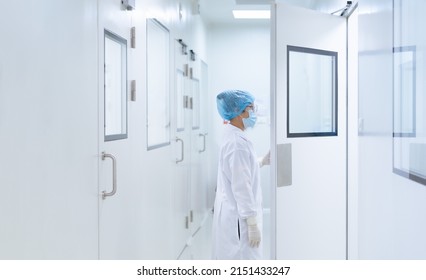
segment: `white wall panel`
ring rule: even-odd
[[[0,258],[23,259],[97,259],[97,75],[97,44],[96,39],[97,1],[69,1],[25,1],[17,3],[0,1],[0,34],[2,38],[0,57],[0,164],[0,210],[2,228],[0,232]]]

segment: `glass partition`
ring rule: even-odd
[[[113,33],[106,30],[104,32],[104,115],[104,140],[109,141],[127,138],[127,41]]]
[[[287,72],[288,76],[287,115],[287,137],[337,136],[337,53],[328,51],[291,46],[287,46]]]

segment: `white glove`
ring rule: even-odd
[[[259,166],[262,167],[265,165],[270,165],[270,150],[263,158],[259,158],[258,160],[259,162]]]
[[[257,225],[256,217],[250,217],[245,221],[247,221],[248,229],[248,235],[249,243],[250,247],[259,247],[259,246],[261,239],[261,233]]]

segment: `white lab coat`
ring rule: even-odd
[[[242,130],[228,123],[225,127],[224,139],[220,151],[218,170],[216,198],[214,207],[213,228],[213,259],[262,259],[262,240],[258,248],[253,248],[249,246],[246,218],[256,216],[258,228],[262,232],[262,193],[260,185],[259,166],[252,144],[247,138]]]

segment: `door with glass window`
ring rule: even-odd
[[[192,115],[191,135],[192,139],[191,156],[191,179],[190,202],[191,209],[190,209],[192,228],[192,233],[194,234],[200,226],[205,214],[207,190],[206,181],[206,175],[203,168],[207,162],[206,155],[206,150],[207,148],[206,143],[208,135],[205,129],[204,120],[200,119],[203,113],[201,107],[203,95],[201,88],[200,72],[198,68],[190,82],[191,86],[193,102]],[[194,64],[200,64],[196,60]]]
[[[142,49],[137,52],[138,57],[135,68],[136,72],[145,66],[138,64],[146,58],[146,82],[143,80],[142,88],[146,83],[146,97],[140,104],[141,119],[146,118],[146,124],[140,127],[147,142],[144,146],[141,157],[143,164],[137,166],[140,174],[143,174],[140,184],[143,190],[142,198],[140,202],[144,209],[142,218],[144,231],[144,257],[150,259],[154,258],[167,259],[176,258],[175,239],[178,235],[174,226],[175,219],[170,217],[175,213],[173,202],[176,183],[173,176],[176,165],[176,158],[174,152],[176,142],[174,138],[173,129],[175,125],[171,105],[175,103],[173,96],[173,71],[172,62],[173,42],[169,29],[157,18],[148,17],[144,21],[146,25],[146,36],[139,37],[146,37],[146,52]],[[145,74],[141,70],[140,75]]]
[[[98,29],[99,71],[99,188],[99,259],[140,259],[143,255],[142,237],[144,236],[141,220],[143,209],[140,200],[142,196],[140,183],[139,173],[132,171],[134,166],[140,166],[142,160],[136,154],[137,150],[132,149],[139,142],[134,132],[130,130],[129,121],[132,117],[129,98],[131,74],[129,63],[131,59],[130,31],[131,25],[131,13],[123,10],[120,2],[109,0],[99,2],[99,25]]]
[[[193,244],[196,250],[187,245],[187,241],[193,238],[201,228],[206,212],[207,192],[205,167],[207,146],[207,133],[205,129],[205,110],[202,106],[205,95],[201,90],[206,87],[202,78],[207,75],[205,67],[201,72],[201,62],[197,57],[193,50],[188,50],[185,42],[178,40],[175,43],[175,112],[176,116],[175,143],[175,177],[173,191],[174,215],[175,245],[179,259],[185,259],[197,257],[195,252],[201,244]]]
[[[191,204],[191,211],[192,233],[195,234],[199,229],[207,215],[207,196],[208,192],[207,179],[208,145],[207,119],[208,118],[206,102],[207,92],[207,65],[201,60],[193,55],[191,63],[193,69],[190,82],[192,94],[192,113],[191,136],[192,140],[191,155]]]
[[[211,214],[212,204],[209,204],[208,172],[209,152],[209,135],[207,130],[208,116],[209,109],[206,101],[207,95],[208,67],[206,63],[200,59],[196,59],[192,64],[196,70],[192,78],[192,94],[193,98],[192,127],[191,167],[191,179],[190,202],[192,218],[191,229],[191,233],[193,238],[191,252],[191,257],[195,259],[211,259],[209,234],[210,230],[210,223],[208,219]]]
[[[345,259],[347,251],[347,207],[346,104],[346,18],[282,4],[275,4],[273,8],[273,45],[272,62],[275,70],[273,77],[274,93],[272,97],[274,106],[273,113],[275,121],[272,139],[272,148],[274,156],[272,176],[276,195],[274,216],[276,220],[275,239],[275,258],[280,259]]]
[[[193,213],[191,213],[190,200],[191,174],[191,152],[192,147],[191,138],[192,113],[193,101],[191,88],[189,56],[189,51],[185,42],[176,40],[174,44],[175,68],[174,66],[175,92],[175,106],[176,124],[173,142],[175,154],[174,163],[175,163],[174,174],[174,182],[172,199],[173,207],[173,223],[174,235],[173,250],[176,258],[184,259],[188,257],[187,242],[191,235],[191,225],[193,218]]]

